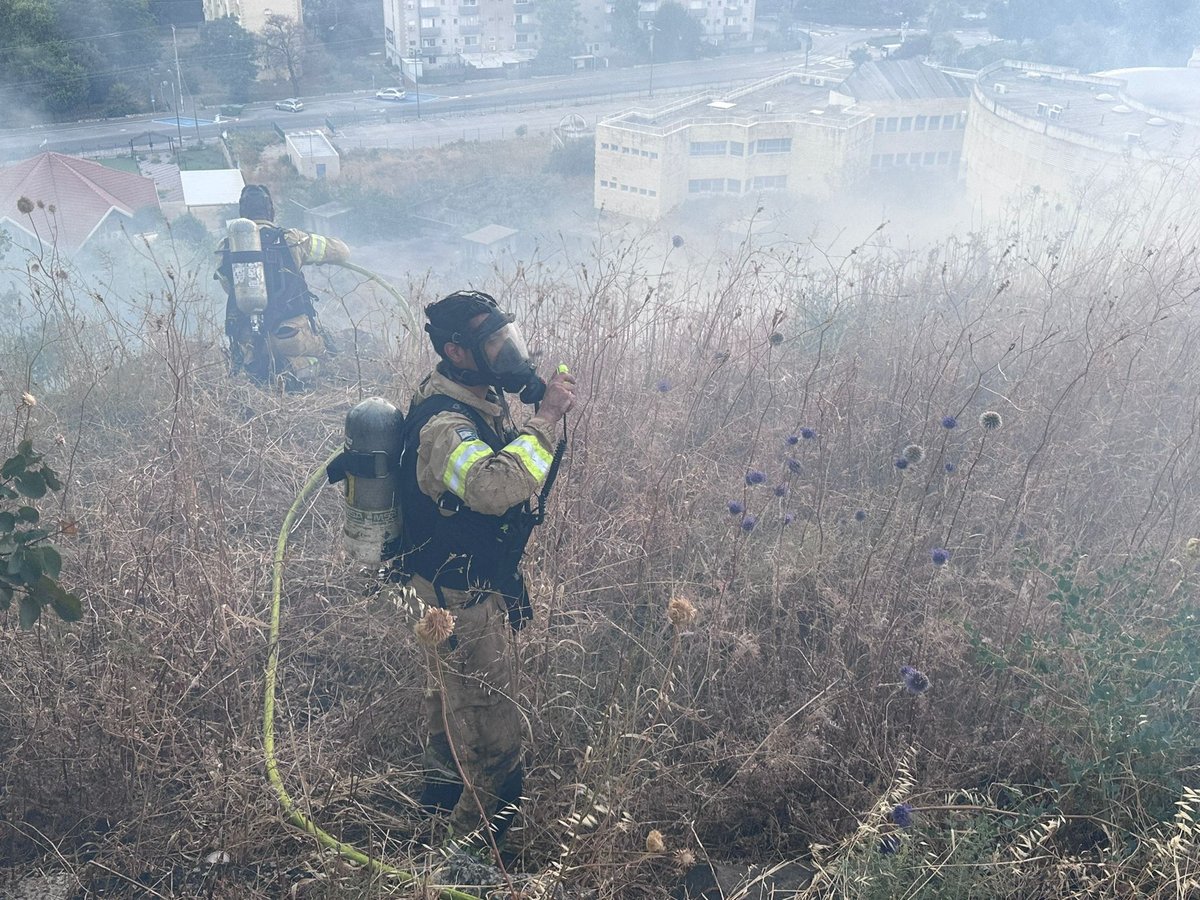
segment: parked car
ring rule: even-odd
[[[298,112],[303,110],[304,106],[303,102],[297,98],[289,98],[278,101],[274,104],[274,109],[292,112]]]
[[[376,92],[375,97],[382,100],[397,101],[404,100],[406,96],[406,91],[401,88],[390,87],[382,89]]]

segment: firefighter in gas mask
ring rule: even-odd
[[[517,706],[512,635],[532,614],[519,566],[531,528],[530,501],[544,485],[555,457],[555,427],[575,402],[575,379],[562,368],[547,384],[537,376],[518,327],[489,294],[463,290],[426,307],[426,330],[441,360],[415,391],[405,425],[405,447],[397,481],[403,516],[399,555],[394,561],[395,578],[413,588],[405,593],[414,623],[431,607],[443,608],[455,618],[452,636],[425,650],[428,669],[426,779],[421,801],[427,810],[447,810],[453,839],[467,846],[489,847],[484,822],[499,842],[516,812],[523,788],[522,717]],[[537,405],[535,414],[519,427],[514,427],[504,393],[519,393],[523,402]]]
[[[319,374],[321,360],[333,350],[317,319],[312,294],[301,271],[304,265],[347,262],[351,253],[343,241],[294,229],[282,229],[274,224],[275,211],[270,193],[265,185],[250,184],[242,190],[239,202],[239,218],[229,223],[229,235],[218,248],[219,266],[214,278],[221,282],[227,293],[226,328],[233,372],[244,372],[259,383],[272,383],[278,378],[287,389],[301,389],[311,386]]]

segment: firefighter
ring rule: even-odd
[[[416,390],[405,426],[406,442],[399,475],[399,491],[404,521],[399,555],[393,564],[397,579],[412,587],[405,593],[414,622],[433,606],[455,617],[452,635],[426,650],[427,676],[425,703],[428,732],[422,802],[427,811],[448,811],[451,835],[458,846],[477,850],[490,845],[484,821],[498,844],[516,813],[523,789],[522,718],[516,702],[514,632],[533,615],[519,566],[533,524],[529,500],[541,490],[553,463],[555,426],[575,403],[575,378],[562,369],[547,384],[537,377],[519,329],[490,295],[464,290],[426,307],[426,330],[441,361]],[[507,391],[537,405],[535,414],[520,428],[514,428],[504,395]]]
[[[348,262],[351,252],[341,240],[294,229],[282,229],[274,224],[275,211],[268,187],[253,184],[244,186],[239,199],[239,219],[230,224],[231,232],[218,248],[220,263],[214,278],[221,282],[227,293],[226,327],[233,371],[243,371],[259,383],[270,383],[278,377],[289,390],[310,387],[319,373],[320,361],[333,350],[317,319],[312,295],[302,272],[303,265]],[[236,296],[246,280],[235,276],[233,268],[246,258],[255,262],[240,264],[247,269],[262,264],[251,284],[265,291],[265,305],[250,305]],[[259,248],[239,255],[236,251],[248,249],[234,246],[233,228],[243,220],[251,220],[256,227]]]

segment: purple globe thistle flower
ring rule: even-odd
[[[764,483],[766,479],[766,475],[762,472],[758,470],[749,470],[745,477],[745,483],[752,486]]]
[[[879,840],[878,850],[880,854],[887,855],[891,855],[897,853],[900,848],[900,839],[895,835],[885,835]]]
[[[671,242],[673,247],[677,249],[682,247],[685,243],[684,238],[680,235],[677,234],[672,236]]]
[[[784,336],[779,332],[774,332],[769,335],[768,341],[771,346],[780,346],[784,341]]]
[[[948,415],[943,417],[941,421],[942,427],[949,430],[957,427],[958,423],[956,418],[952,415]]]
[[[736,516],[742,514],[744,511],[744,504],[737,500],[732,500],[728,502],[727,507],[730,515]]]
[[[795,458],[788,458],[786,462],[787,469],[793,474],[800,474],[802,467],[800,461]]]
[[[946,472],[951,474],[956,472],[957,468],[956,464],[952,462],[947,462],[943,465]]]
[[[790,446],[794,446],[799,443],[800,439],[799,435],[793,434],[786,437],[785,440],[786,444]]]
[[[665,393],[670,391],[672,386],[671,382],[667,378],[658,380],[654,389],[660,393]]]
[[[863,522],[867,516],[865,509],[861,509],[856,510],[854,514],[854,519],[859,522]]]
[[[748,533],[753,530],[757,522],[756,518],[752,515],[746,514],[742,520],[740,526],[743,531]]]
[[[947,549],[939,547],[935,547],[930,550],[931,560],[935,566],[944,566],[948,561],[951,554]]]
[[[909,828],[913,823],[913,807],[908,802],[904,802],[897,805],[891,810],[890,817],[892,822],[902,828]]]
[[[807,427],[800,429],[800,436],[805,440],[816,440],[817,434],[814,429]]]
[[[909,462],[906,458],[902,457],[897,457],[894,461],[895,468],[902,471],[908,468]]]
[[[790,512],[784,514],[782,519],[783,525],[790,525],[794,520],[794,514]]]
[[[995,411],[989,410],[982,413],[979,418],[979,423],[984,429],[989,431],[998,429],[1002,427],[1003,421],[1001,415]]]
[[[778,484],[773,490],[775,496],[781,498],[786,496],[788,492],[788,486],[785,484]]]
[[[904,683],[905,688],[912,694],[921,694],[928,690],[930,686],[930,680],[924,673],[911,666],[906,665],[899,668],[900,673]]]

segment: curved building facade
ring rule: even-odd
[[[1073,70],[1006,60],[981,70],[972,88],[963,151],[963,171],[968,195],[985,212],[998,212],[1008,204],[1039,196],[1070,207],[1117,214],[1121,205],[1167,204],[1177,196],[1178,179],[1195,179],[1200,148],[1200,122],[1176,110],[1150,106],[1128,93],[1126,79],[1109,75],[1081,75]]]

